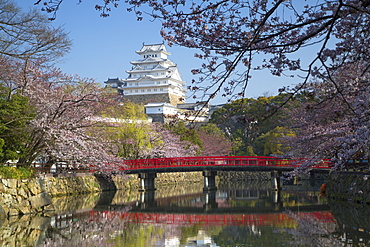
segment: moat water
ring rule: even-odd
[[[155,192],[141,193],[134,191],[125,191],[54,198],[55,212],[43,215],[14,217],[0,221],[0,246],[102,246],[157,247],[198,246],[206,247],[228,246],[370,246],[370,206],[329,200],[318,191],[321,184],[312,187],[303,183],[296,185],[287,185],[279,192],[273,191],[269,182],[252,181],[219,184],[217,191],[205,193],[201,184],[190,184],[158,188]]]

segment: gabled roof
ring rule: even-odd
[[[154,58],[149,58],[151,57],[144,59],[140,60],[132,61],[130,63],[135,65],[136,64],[141,64],[150,63],[154,63],[152,62],[158,63],[167,61],[167,59],[159,58],[160,57]]]
[[[108,78],[108,80],[103,83],[107,83],[105,84],[113,83],[121,83],[122,82],[118,77],[116,78]]]
[[[160,64],[159,64],[152,69],[154,70],[165,69],[169,69]]]
[[[167,52],[166,48],[164,44],[164,43],[159,44],[155,44],[145,45],[143,42],[143,45],[140,51],[136,51],[136,53],[140,54],[152,52],[162,52],[167,54],[168,55],[171,53]]]
[[[138,71],[144,70],[140,65],[136,65],[131,71],[135,71],[140,70]]]

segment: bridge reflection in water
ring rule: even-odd
[[[297,206],[287,205],[284,201],[280,200],[282,192],[285,196],[290,193],[295,194],[301,192],[273,191],[269,185],[267,189],[261,189],[219,188],[218,191],[205,191],[201,192],[169,197],[156,198],[156,191],[140,191],[140,200],[127,204],[106,206],[106,205],[97,206],[91,213],[91,217],[104,215],[104,217],[115,217],[119,216],[129,222],[135,223],[158,224],[187,225],[201,224],[204,225],[275,225],[285,223],[291,223],[296,220],[288,215],[291,211],[300,217],[310,217],[326,223],[335,223],[333,216],[330,212],[328,205],[320,202],[320,195],[316,192],[316,196],[304,199],[311,202],[306,204],[302,203]],[[129,212],[119,210],[128,206],[132,207]],[[306,192],[301,194],[302,197]]]
[[[257,226],[266,225],[275,226],[283,223],[288,224],[295,222],[295,219],[290,216],[286,213],[256,214],[207,214],[203,215],[197,214],[172,214],[150,213],[127,212],[120,214],[120,216],[130,222],[136,223],[167,224],[183,226],[186,225],[195,225],[199,224],[204,225],[241,225],[245,226],[247,225],[251,226],[253,225]],[[333,215],[328,211],[322,211],[320,212],[311,212],[297,213],[297,217],[307,217],[318,220],[324,223],[334,223],[335,221]]]
[[[306,191],[306,183],[298,186],[286,186],[282,191],[272,191],[270,181],[263,183],[218,183],[218,191],[204,192],[201,185],[181,186],[182,191],[188,191],[182,194],[179,188],[167,187],[152,191],[140,192],[132,192],[130,201],[127,201],[127,194],[112,193],[102,194],[99,201],[94,208],[83,213],[83,219],[75,215],[55,218],[53,225],[59,230],[50,232],[50,237],[57,241],[61,239],[59,232],[64,231],[68,237],[72,233],[77,234],[81,231],[81,243],[86,244],[86,238],[90,233],[91,225],[95,226],[92,231],[100,237],[104,230],[109,241],[112,245],[112,236],[118,236],[117,240],[126,240],[121,242],[117,242],[117,246],[166,246],[162,244],[150,245],[151,240],[179,238],[183,236],[193,237],[193,230],[201,230],[209,235],[218,245],[239,246],[247,241],[258,239],[261,244],[252,246],[283,246],[276,243],[278,238],[286,239],[286,245],[293,246],[291,241],[297,240],[297,246],[302,246],[302,239],[307,242],[306,246],[339,246],[345,242],[370,243],[369,226],[368,218],[369,208],[364,205],[357,209],[351,204],[346,204],[342,206],[336,202],[328,205],[326,199],[321,197],[318,191]],[[145,239],[145,245],[129,245],[131,239]],[[86,227],[88,231],[83,231],[79,228],[68,228],[68,225]],[[153,229],[160,229],[157,236]],[[335,245],[328,245],[329,241],[334,241]],[[280,200],[274,200],[276,193]],[[321,245],[311,245],[315,241]],[[147,233],[143,237],[140,233]],[[265,239],[272,239],[266,243]],[[65,244],[55,246],[69,246]]]

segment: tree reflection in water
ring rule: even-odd
[[[155,203],[142,203],[134,195],[132,201],[127,200],[128,196],[124,193],[121,200],[117,195],[100,197],[98,201],[108,198],[113,204],[96,205],[91,208],[79,208],[70,213],[60,213],[56,216],[44,216],[42,224],[36,226],[36,220],[29,217],[28,226],[13,244],[9,242],[2,242],[12,246],[117,246],[140,247],[165,246],[293,246],[369,246],[370,211],[369,206],[328,201],[319,197],[319,192],[291,191],[281,191],[279,203],[273,198],[273,194],[264,186],[254,186],[250,189],[244,183],[237,192],[237,183],[224,189],[221,185],[217,194],[215,207],[204,207],[205,197],[199,188],[186,194],[174,195],[169,191],[165,193],[159,192]],[[9,235],[6,229],[19,229],[26,226],[24,218],[19,223],[15,220],[2,222],[0,235],[5,237]],[[20,236],[35,234],[31,227],[39,232],[38,241],[32,241],[29,235],[22,240]]]

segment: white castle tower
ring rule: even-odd
[[[140,59],[135,61],[130,62],[133,66],[131,70],[125,72],[129,74],[127,78],[122,80],[116,79],[109,79],[105,83],[117,88],[118,92],[122,94],[124,98],[136,103],[143,104],[165,102],[175,106],[179,103],[185,103],[185,91],[183,87],[185,83],[182,80],[176,64],[167,58],[170,53],[166,49],[165,44],[161,44],[143,45],[141,50],[135,52],[140,55]]]

